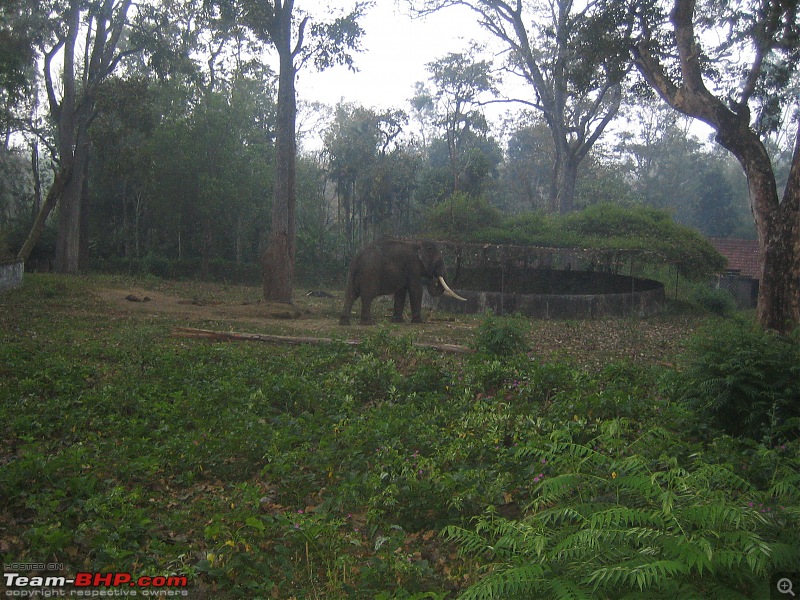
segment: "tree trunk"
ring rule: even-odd
[[[86,210],[84,193],[86,168],[88,161],[88,142],[76,144],[74,158],[71,158],[73,175],[65,186],[61,195],[58,224],[55,264],[55,271],[60,273],[77,274],[85,265],[83,260],[82,239],[85,235],[85,228]]]
[[[291,303],[293,294],[295,247],[295,197],[296,151],[295,131],[296,125],[295,69],[294,60],[287,40],[286,47],[276,44],[280,57],[280,65],[277,116],[275,177],[272,210],[272,227],[268,247],[262,259],[263,269],[263,290],[265,300]]]
[[[18,253],[18,260],[27,261],[33,249],[43,233],[47,219],[55,206],[56,206],[65,187],[68,184],[72,174],[71,170],[63,167],[56,173],[54,180],[42,205],[36,217],[26,240]]]
[[[110,74],[119,57],[115,57],[115,50],[127,24],[127,12],[133,0],[123,0],[115,6],[114,0],[91,3],[91,13],[87,12],[87,4],[78,0],[70,0],[66,7],[63,37],[49,50],[44,53],[44,77],[51,117],[56,125],[56,138],[61,169],[18,256],[26,260],[43,231],[47,217],[55,206],[60,203],[55,269],[60,272],[77,273],[88,261],[88,197],[85,191],[90,146],[88,130],[94,115],[94,98],[98,87]],[[83,48],[78,40],[83,24],[88,24],[89,30]],[[54,69],[52,63],[57,56],[62,57],[61,69]],[[60,72],[59,87],[54,84],[54,74]],[[82,52],[83,64],[76,66],[76,60]],[[82,22],[85,11],[89,21]],[[60,100],[56,94],[57,86],[61,94]]]
[[[761,276],[757,308],[758,321],[765,328],[787,334],[800,324],[800,138],[796,142],[792,165],[782,201],[779,200],[776,178],[767,150],[750,123],[750,112],[745,102],[731,108],[709,92],[704,83],[700,59],[703,53],[698,46],[693,23],[695,7],[694,0],[675,0],[671,18],[675,33],[675,42],[681,64],[681,79],[675,82],[643,41],[634,50],[634,63],[651,86],[676,110],[707,123],[717,132],[716,141],[735,156],[747,177],[750,199],[762,255]]]
[[[235,236],[235,261],[237,265],[242,264],[243,252],[243,245],[244,241],[243,239],[244,219],[241,211],[236,215]]]
[[[576,160],[568,146],[560,151],[557,147],[554,163],[551,183],[550,212],[555,213],[566,214],[574,210],[574,201],[578,172],[578,165],[580,161]]]
[[[764,327],[788,334],[800,323],[800,309],[798,305],[800,273],[800,262],[797,258],[797,215],[794,219],[778,217],[766,233],[759,236],[764,259],[757,306],[757,317],[760,324]]]
[[[756,226],[762,259],[757,308],[757,320],[762,326],[785,334],[790,333],[800,322],[800,209],[800,177],[798,173],[800,160],[796,151],[789,180],[786,185],[783,202],[778,199],[777,185],[769,157],[762,143],[748,126],[743,121],[737,129],[729,126],[718,128],[717,141],[734,154],[747,176],[751,206]]]
[[[35,220],[42,206],[42,192],[40,168],[39,153],[39,145],[37,140],[34,140],[31,146],[31,168],[34,185],[34,200],[32,217]]]
[[[800,155],[796,149],[790,175],[784,191],[783,201],[779,203],[773,177],[765,181],[760,175],[765,173],[764,167],[770,164],[747,166],[740,160],[748,177],[752,205],[763,259],[757,306],[757,319],[762,326],[783,333],[789,333],[800,324]]]
[[[77,273],[79,268],[79,244],[81,211],[80,192],[82,173],[82,169],[75,169],[74,175],[62,193],[58,215],[56,249],[54,268],[57,273]]]
[[[123,242],[122,240],[124,257],[129,258],[131,254],[132,242],[131,244],[132,233],[130,223],[127,189],[128,189],[128,178],[127,176],[122,180],[121,203],[121,214],[123,237]]]
[[[79,242],[79,270],[84,270],[89,267],[90,255],[90,241],[89,237],[90,221],[89,217],[91,208],[90,207],[89,167],[90,163],[90,155],[88,150],[84,161],[83,174],[83,183],[81,191],[81,212]]]

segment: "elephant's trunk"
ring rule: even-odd
[[[441,285],[444,290],[444,294],[458,300],[462,301],[466,301],[466,299],[456,294],[447,284],[442,276],[439,276],[438,279]]]

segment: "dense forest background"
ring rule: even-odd
[[[90,157],[86,191],[91,268],[259,280],[258,262],[269,234],[274,158],[277,79],[256,41],[207,17],[190,32],[176,22],[171,38],[162,38],[149,52],[128,54],[98,89],[95,114],[90,125]],[[510,215],[553,211],[549,198],[555,154],[551,134],[538,111],[516,109],[489,120],[485,109],[493,97],[494,66],[471,49],[430,60],[427,79],[391,111],[350,103],[327,105],[300,103],[297,187],[297,273],[303,279],[322,283],[340,280],[351,255],[366,242],[384,234],[409,235],[424,233],[437,209],[453,196],[477,199]],[[576,211],[599,203],[666,209],[676,221],[711,237],[756,237],[743,173],[733,158],[691,129],[689,122],[657,100],[636,91],[633,81],[625,91],[619,117],[580,164],[574,201]],[[21,82],[5,81],[0,119],[4,135],[0,153],[0,253],[15,254],[25,239],[57,169],[52,119],[45,108],[43,81],[37,75],[37,60],[31,60]],[[29,268],[47,268],[55,250],[54,217],[29,262]],[[771,149],[779,175],[788,171],[792,148],[777,141]]]

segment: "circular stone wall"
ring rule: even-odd
[[[610,273],[562,270],[536,269],[514,269],[502,273],[497,270],[462,270],[451,284],[452,288],[468,301],[462,302],[444,296],[439,298],[436,306],[445,310],[470,314],[492,310],[496,315],[518,313],[536,318],[549,319],[596,318],[606,316],[647,316],[660,312],[665,297],[663,284],[656,281]]]
[[[13,289],[22,286],[24,270],[24,262],[17,260],[10,260],[6,261],[0,260],[0,292]]]

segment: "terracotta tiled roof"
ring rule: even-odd
[[[761,262],[759,248],[757,240],[728,239],[720,238],[709,238],[709,242],[724,256],[728,259],[727,272],[737,273],[743,276],[755,279],[760,279],[760,266]]]

